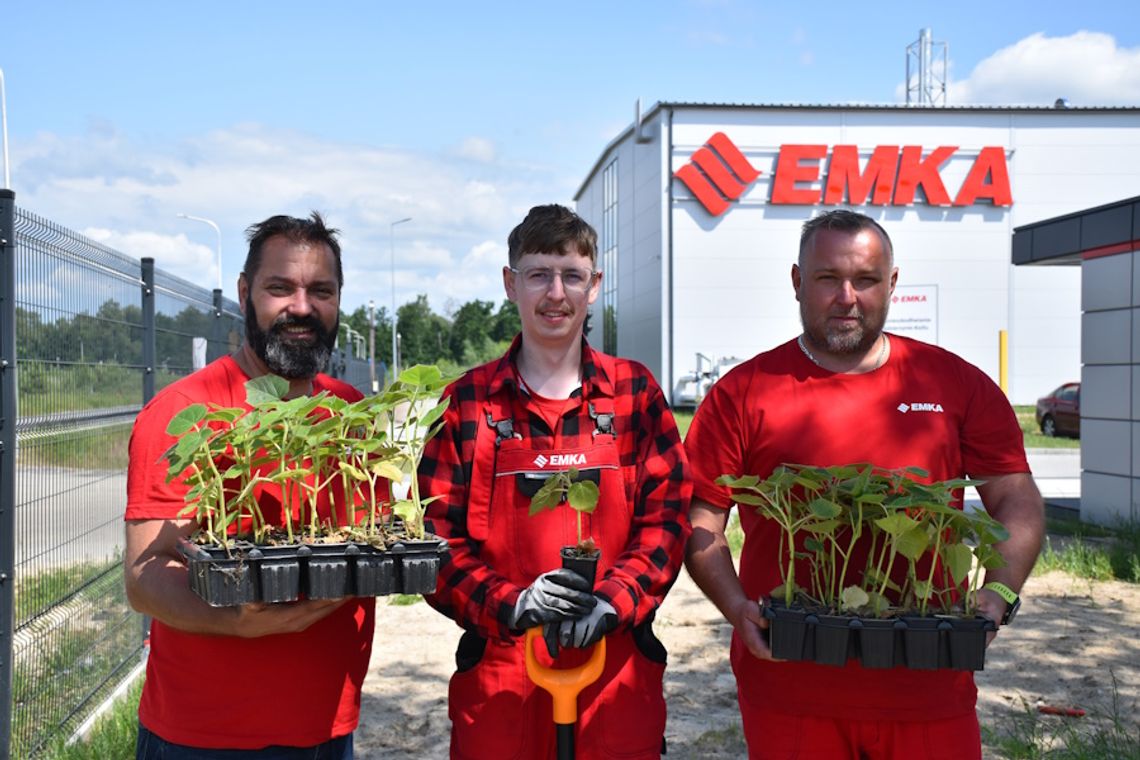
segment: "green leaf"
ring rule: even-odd
[[[247,404],[254,406],[282,399],[289,390],[289,384],[287,380],[276,375],[268,374],[245,382]]]
[[[374,474],[391,481],[398,482],[402,481],[405,474],[402,469],[390,461],[386,460],[382,460],[370,466],[370,471]]]
[[[420,513],[415,504],[409,500],[398,500],[392,506],[392,511],[406,523],[413,523],[418,521]]]
[[[840,505],[826,499],[818,498],[811,501],[809,505],[809,509],[814,516],[822,518],[832,518],[836,517],[843,511]]]
[[[968,576],[972,561],[972,553],[969,547],[960,543],[945,546],[942,551],[945,563],[955,583],[960,584],[964,582]]]
[[[532,516],[544,510],[551,509],[558,505],[561,500],[561,493],[556,489],[548,489],[543,487],[532,498],[529,509],[529,515]]]
[[[204,404],[192,404],[181,411],[172,418],[168,424],[166,432],[173,437],[181,436],[191,430],[206,416],[207,408]]]
[[[756,486],[761,480],[755,475],[739,476],[725,474],[717,478],[715,482],[719,485],[725,486],[734,489],[750,488]]]
[[[814,553],[819,553],[824,551],[824,544],[820,541],[818,539],[809,537],[804,540],[804,548],[808,551]]]
[[[425,428],[430,428],[435,422],[441,418],[446,411],[449,405],[450,397],[448,397],[431,409],[421,417],[418,424]]]
[[[873,521],[877,526],[893,538],[897,539],[906,532],[912,529],[918,524],[903,512],[897,511],[887,516]]]
[[[924,600],[929,600],[931,597],[933,592],[933,588],[931,583],[927,581],[916,581],[914,584],[914,593],[917,599]]]
[[[341,461],[338,464],[339,469],[354,479],[362,482],[367,480],[367,475],[363,471],[347,462]]]
[[[409,385],[420,387],[424,387],[438,385],[442,378],[442,374],[438,367],[431,365],[416,365],[401,372],[398,378],[399,382]]]
[[[599,488],[594,482],[586,480],[572,483],[568,490],[567,497],[571,507],[580,512],[591,513],[596,509],[599,498]]]
[[[870,602],[870,598],[865,590],[857,586],[850,586],[842,590],[840,597],[840,608],[843,610],[854,610],[865,606]]]
[[[897,537],[896,548],[898,552],[911,561],[916,561],[925,551],[929,544],[929,535],[923,526],[916,526]]]

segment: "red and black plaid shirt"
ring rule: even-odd
[[[553,433],[519,386],[514,362],[522,340],[517,336],[508,353],[498,360],[471,370],[446,390],[451,399],[442,431],[429,442],[418,471],[422,495],[443,497],[427,506],[428,530],[449,540],[451,550],[441,569],[436,593],[428,597],[429,603],[464,627],[485,637],[506,638],[512,635],[508,623],[522,587],[507,580],[480,557],[482,542],[472,539],[467,530],[468,493],[479,425],[485,425],[485,401],[502,393],[502,407],[511,410],[515,432],[541,449],[569,448],[589,443],[595,427],[588,414],[588,400],[604,397],[613,398],[616,440],[622,468],[636,468],[632,524],[627,545],[608,575],[598,585],[594,593],[614,606],[621,624],[639,625],[658,607],[675,579],[683,559],[683,549],[690,530],[688,514],[692,490],[689,468],[675,422],[663,393],[649,371],[641,364],[595,352],[582,340],[582,387],[570,396],[580,402],[575,409],[568,409]]]

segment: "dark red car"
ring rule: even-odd
[[[1046,396],[1038,399],[1036,406],[1036,420],[1043,434],[1047,436],[1065,435],[1079,438],[1080,428],[1080,382],[1065,383]]]

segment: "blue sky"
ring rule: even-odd
[[[439,3],[240,1],[78,3],[44,0],[5,4],[0,64],[6,80],[12,183],[19,205],[133,256],[154,256],[159,266],[203,284],[215,284],[213,230],[175,216],[180,212],[214,219],[222,229],[224,288],[230,297],[245,253],[244,227],[272,214],[320,210],[342,231],[347,278],[343,307],[349,311],[373,297],[380,306],[391,303],[389,224],[408,215],[413,221],[395,228],[397,301],[425,292],[440,313],[476,297],[500,300],[506,234],[532,204],[568,202],[605,145],[633,120],[634,100],[755,103],[895,103],[903,100],[905,49],[925,26],[950,47],[950,103],[1047,104],[1064,95],[1074,105],[1140,105],[1140,13],[1133,2],[775,3],[711,0],[549,3]]]

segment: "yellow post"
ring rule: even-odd
[[[1005,330],[999,330],[999,385],[1002,391],[1008,396],[1008,332]]]

